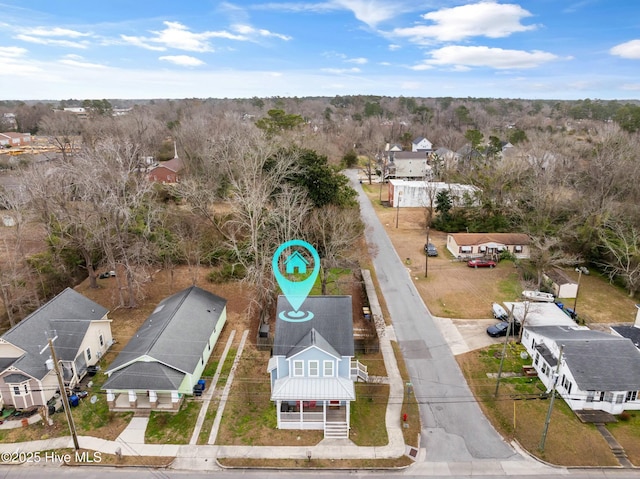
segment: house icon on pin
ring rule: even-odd
[[[309,264],[309,260],[305,259],[299,251],[296,251],[290,255],[286,258],[284,262],[286,270],[286,274],[295,274],[297,269],[297,274],[305,274],[307,271],[307,267]]]

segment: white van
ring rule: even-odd
[[[494,318],[499,319],[497,320],[505,321],[508,319],[508,315],[506,311],[501,305],[497,303],[493,303],[492,306],[492,311]]]

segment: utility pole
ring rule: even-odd
[[[508,341],[511,331],[512,321],[514,320],[513,313],[515,304],[512,304],[508,319],[508,325],[502,352],[497,379],[496,386],[494,394],[494,398],[498,396],[499,388],[503,366],[505,355],[506,357],[506,350]]]
[[[547,414],[539,447],[540,452],[544,452],[545,443],[552,412],[555,397],[556,385],[559,377],[559,373],[563,352],[564,344],[562,344],[560,348],[558,360],[555,373],[553,377],[553,381],[551,393],[551,397],[549,407]]]
[[[431,227],[427,226],[426,238],[425,251],[425,278],[429,277],[428,276],[428,263],[429,251],[428,247],[429,243],[430,228]]]
[[[396,229],[398,228],[399,222],[399,209],[402,196],[402,191],[400,191],[397,196],[397,200],[396,217]]]
[[[79,445],[75,426],[64,384],[64,379],[59,367],[58,361],[53,344],[53,339],[50,338],[48,341],[55,372],[57,376],[59,385],[60,392],[70,432],[73,439],[75,450],[79,450]]]

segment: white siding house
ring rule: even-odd
[[[407,181],[396,179],[389,181],[388,187],[390,206],[395,207],[424,207],[435,206],[436,198],[439,192],[444,190],[449,191],[453,205],[456,206],[463,206],[468,203],[473,204],[477,204],[476,195],[479,189],[471,185],[465,185],[453,183],[417,181]]]
[[[47,345],[49,338],[53,339],[53,344],[66,387],[70,391],[86,374],[89,366],[96,365],[113,342],[110,325],[111,321],[107,316],[108,310],[68,287],[61,293],[29,315],[0,338],[0,392],[5,404],[20,409],[46,405],[59,387]]]
[[[475,257],[490,256],[495,254],[499,254],[503,251],[510,251],[516,258],[525,259],[530,258],[529,238],[526,234],[518,233],[450,233],[447,237],[447,248],[454,256]]]
[[[617,415],[626,410],[640,410],[640,352],[629,339],[586,329],[576,329],[560,326],[525,327],[522,341],[532,358],[534,367],[544,385],[550,390],[555,380],[557,391],[573,410],[601,410]]]

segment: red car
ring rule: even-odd
[[[492,261],[493,260],[478,259],[474,259],[467,262],[467,266],[475,268],[484,267],[492,268],[496,266],[496,262]]]

